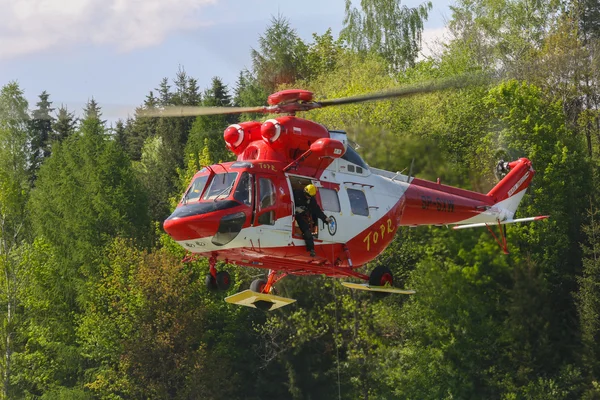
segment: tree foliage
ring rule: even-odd
[[[304,62],[307,52],[307,48],[303,41],[299,38],[295,30],[290,25],[289,20],[281,15],[271,17],[271,23],[264,33],[259,39],[259,50],[252,49],[251,54],[254,72],[260,85],[269,93],[274,92],[276,88],[280,85],[292,83],[296,80],[303,77],[304,67]]]
[[[432,7],[432,2],[425,2],[414,8],[402,6],[400,1],[394,0],[360,0],[360,9],[352,6],[352,0],[345,0],[345,11],[344,26],[341,35],[348,43],[351,48],[360,52],[374,52],[382,56],[389,64],[390,68],[395,71],[401,70],[414,66],[421,46],[421,38],[425,22]]]

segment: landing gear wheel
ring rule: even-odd
[[[369,285],[372,286],[387,286],[385,285],[393,286],[393,275],[391,271],[388,267],[382,266],[377,266],[371,273],[369,279]]]
[[[265,280],[261,279],[257,279],[253,281],[252,282],[250,286],[250,290],[255,292],[258,293],[263,293],[263,291],[265,287],[267,282]]]
[[[388,267],[384,266],[377,266],[371,273],[369,279],[369,286],[393,286],[393,275],[391,271]],[[386,297],[390,293],[374,292],[373,296],[377,298],[381,298]]]
[[[219,290],[223,290],[224,291],[229,289],[231,285],[231,279],[229,273],[226,271],[222,271],[217,273],[216,278],[216,286]]]
[[[205,280],[205,284],[208,290],[212,291],[217,289],[218,288],[216,279],[210,274],[207,274]]]

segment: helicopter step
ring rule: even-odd
[[[290,304],[296,301],[295,299],[287,298],[265,293],[260,293],[250,290],[246,290],[241,292],[240,292],[226,298],[225,301],[229,303],[260,309],[266,311],[271,311]]]
[[[409,295],[417,293],[413,290],[401,289],[389,286],[377,286],[366,283],[361,284],[359,283],[345,282],[341,282],[342,285],[349,288],[377,292],[405,294]]]

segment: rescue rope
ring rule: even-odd
[[[338,340],[337,342],[338,336],[339,327],[338,314],[338,301],[337,297],[336,288],[337,281],[333,280],[333,291],[335,306],[335,325],[334,338],[334,342],[336,349],[337,376],[338,392],[338,400],[341,400],[341,391],[340,370],[339,349]],[[332,245],[332,261],[334,256],[334,250]]]

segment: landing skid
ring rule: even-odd
[[[373,286],[366,283],[358,284],[360,283],[341,282],[342,285],[353,289],[364,290],[368,291],[381,292],[391,293],[404,294],[410,295],[416,293],[416,291],[396,288],[389,286]]]
[[[262,293],[258,293],[251,290],[246,290],[225,298],[226,302],[233,304],[256,308],[267,311],[271,311],[290,304],[296,301],[295,299],[287,298],[270,294]]]

